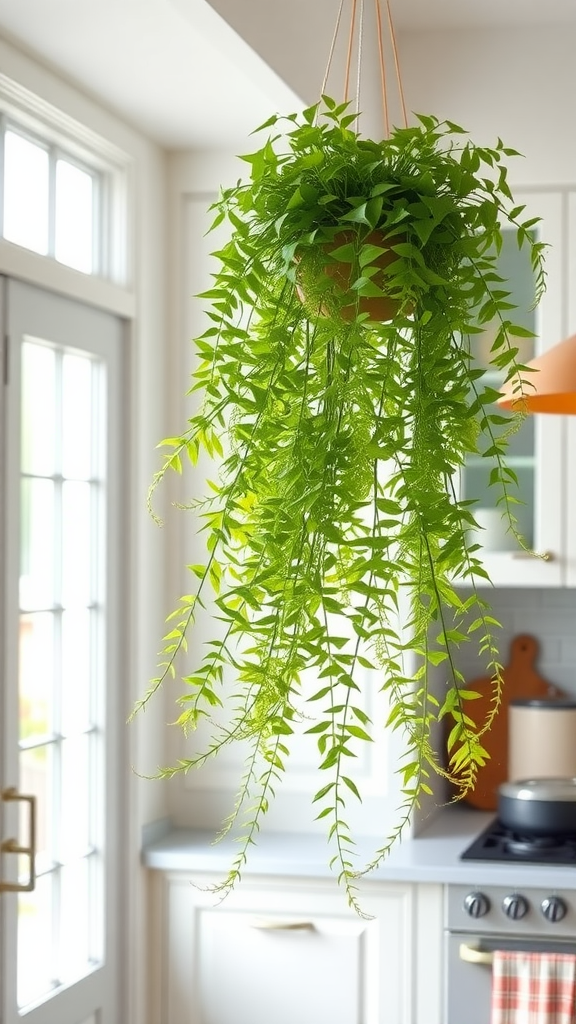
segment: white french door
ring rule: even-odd
[[[121,695],[120,649],[122,608],[120,466],[123,431],[121,394],[123,351],[121,322],[111,315],[16,281],[3,279],[3,317],[7,339],[3,395],[0,472],[2,561],[4,584],[1,635],[0,800],[0,1024],[119,1024],[120,912],[118,876],[120,868],[119,798],[122,772],[118,741],[126,710]]]

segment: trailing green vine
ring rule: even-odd
[[[190,567],[195,583],[173,614],[159,674],[140,703],[142,707],[168,676],[184,673],[179,723],[188,734],[207,720],[213,728],[206,748],[162,772],[165,776],[200,766],[230,743],[247,740],[251,750],[232,815],[223,828],[240,830],[240,851],[223,888],[237,880],[289,757],[291,741],[305,705],[306,733],[316,745],[321,782],[312,800],[318,817],[327,821],[335,871],[357,907],[353,836],[346,822],[347,802],[361,797],[352,768],[359,749],[383,728],[402,730],[406,754],[399,769],[404,797],[397,828],[375,855],[372,867],[385,856],[435,775],[450,777],[460,795],[472,787],[486,756],[481,739],[490,722],[473,722],[464,705],[471,696],[457,667],[454,651],[472,638],[494,682],[494,710],[502,680],[493,618],[475,583],[487,579],[478,542],[473,541],[474,503],[458,498],[457,479],[469,453],[491,461],[490,482],[514,533],[514,473],[505,463],[506,443],[515,421],[498,413],[472,354],[474,337],[495,319],[499,323],[490,359],[505,380],[522,377],[517,341],[530,333],[513,322],[509,290],[498,271],[502,224],[514,225],[519,246],[530,251],[537,303],[544,287],[543,248],[509,191],[504,159],[515,154],[499,141],[493,149],[474,146],[459,126],[428,117],[380,142],[360,139],[347,108],[325,97],[321,105],[261,127],[277,132],[246,160],[250,178],[221,193],[214,223],[229,222],[232,237],[218,252],[219,268],[205,298],[211,325],[196,342],[200,362],[191,387],[203,395],[200,411],[192,415],[182,435],[162,442],[168,452],[153,485],[188,461],[195,466],[202,450],[219,461],[218,476],[190,510],[206,537],[207,561]],[[189,663],[186,637],[211,593],[215,630],[202,658]],[[361,695],[367,670],[389,697],[388,722],[370,722]],[[393,299],[393,318],[378,322],[363,302]],[[449,721],[447,754],[431,740],[441,719]],[[311,696],[300,693],[304,672],[318,680]],[[431,669],[445,680],[442,692],[431,685]],[[463,582],[472,592],[465,600],[459,587]],[[231,696],[223,682],[233,677]]]

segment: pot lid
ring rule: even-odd
[[[534,698],[518,698],[510,700],[510,706],[515,707],[533,707],[548,710],[557,710],[576,709],[576,699],[564,698],[552,699]]]
[[[565,802],[576,801],[576,778],[545,778],[541,779],[534,779],[506,782],[500,785],[499,790],[500,796],[517,800],[530,801],[556,801]]]

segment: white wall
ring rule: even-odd
[[[449,118],[468,130],[477,144],[489,145],[499,135],[507,145],[519,150],[526,158],[510,160],[510,180],[518,185],[574,185],[576,181],[576,134],[573,129],[575,91],[573,70],[576,30],[574,26],[541,28],[519,29],[426,32],[401,35],[400,50],[407,103],[410,110]]]

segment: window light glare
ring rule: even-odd
[[[4,237],[9,241],[44,255],[48,254],[49,228],[49,155],[46,150],[13,131],[7,130],[4,139]]]
[[[54,254],[57,261],[85,273],[90,274],[94,271],[93,262],[94,184],[92,175],[62,158],[56,161],[55,250]]]

